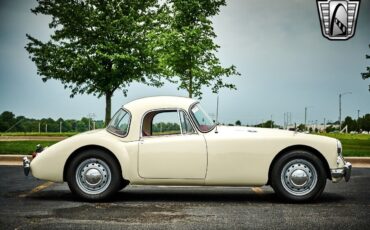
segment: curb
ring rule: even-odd
[[[32,159],[32,155],[0,155],[0,165],[7,166],[22,166],[23,164],[23,157],[29,157],[27,158]]]
[[[345,161],[348,161],[352,163],[353,164],[370,164],[370,157],[344,157]]]
[[[8,162],[13,161],[17,162],[18,161],[22,161],[23,157],[25,157],[25,156],[29,158],[32,158],[32,155],[0,155],[0,162],[4,161]]]

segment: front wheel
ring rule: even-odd
[[[72,160],[68,168],[67,175],[67,181],[71,191],[84,199],[93,200],[99,200],[107,198],[119,190],[121,185],[120,168],[115,159],[105,152],[100,150],[88,150],[80,153]]]
[[[324,189],[326,184],[326,173],[323,164],[319,158],[310,152],[303,150],[296,150],[289,152],[278,159],[273,166],[271,174],[271,184],[278,196],[291,201],[306,201],[313,200],[320,196]]]

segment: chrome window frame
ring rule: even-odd
[[[194,103],[190,105],[188,113],[190,114],[191,119],[195,125],[198,131],[202,133],[208,133],[215,129],[215,127],[218,125],[214,123],[213,127],[207,131],[203,131],[199,128],[198,124],[199,125],[192,111],[193,107],[197,105],[197,104],[201,104],[198,102],[194,102]]]
[[[109,129],[109,123],[105,129],[108,132],[112,134],[121,138],[123,138],[127,137],[130,131],[131,123],[132,119],[132,115],[130,111],[122,107],[118,110],[117,111],[112,118],[115,117],[116,114],[121,110],[125,111],[129,115],[129,119],[128,124],[127,131],[125,135],[121,135],[114,132]]]
[[[143,114],[142,118],[141,119],[140,130],[140,134],[139,138],[140,140],[144,138],[167,137],[165,136],[175,136],[194,135],[199,135],[196,128],[195,129],[195,125],[192,121],[192,119],[189,119],[190,117],[187,112],[186,110],[179,108],[158,108],[160,109],[155,109],[149,110]],[[162,112],[169,111],[173,111],[177,112],[180,124],[180,134],[170,134],[160,135],[152,136],[154,135],[147,136],[143,136],[143,122],[146,115],[152,112],[156,112],[157,111],[164,111]],[[190,123],[192,127],[195,132],[193,133],[183,133],[182,130],[180,115],[180,111],[184,112],[188,118]]]

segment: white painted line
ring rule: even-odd
[[[251,190],[256,193],[260,195],[264,193],[262,188],[260,187],[252,187]]]
[[[45,189],[49,187],[55,183],[53,182],[46,182],[36,187],[29,192],[22,194],[19,195],[19,197],[26,197],[32,194],[36,193]]]

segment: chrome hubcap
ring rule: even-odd
[[[315,187],[317,182],[317,173],[315,167],[311,163],[306,160],[302,159],[296,159],[287,163],[283,168],[281,175],[281,180],[282,184],[286,191],[293,195],[302,196],[307,194],[312,191]]]
[[[111,172],[109,167],[104,161],[95,158],[91,158],[86,160],[79,164],[76,171],[76,180],[77,184],[82,191],[88,194],[99,194],[105,191],[108,187],[111,181]]]
[[[290,178],[291,181],[294,185],[299,187],[299,186],[303,187],[301,186],[305,185],[309,178],[306,172],[300,169],[296,169],[298,170],[293,171],[293,173],[291,173]]]
[[[86,182],[90,184],[90,185],[94,185],[98,184],[101,180],[103,176],[101,172],[98,170],[94,168],[87,170],[87,172],[85,174]]]

